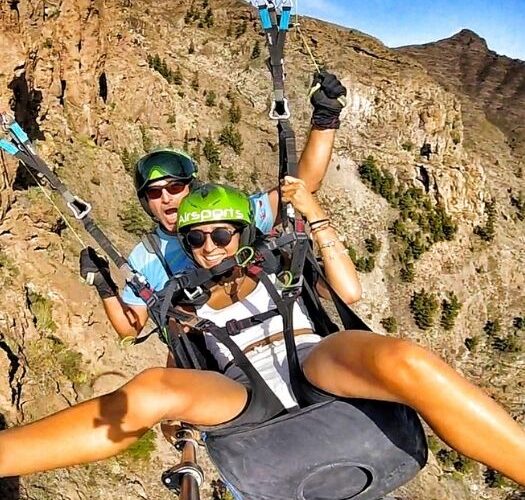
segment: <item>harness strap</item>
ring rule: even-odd
[[[259,373],[250,362],[240,348],[231,338],[224,329],[218,327],[210,321],[205,330],[210,333],[220,342],[227,347],[234,358],[236,364],[244,373],[247,376],[252,388],[252,398],[256,398],[258,402],[266,406],[273,407],[277,406],[283,411],[285,410],[280,401],[266,383]]]
[[[261,23],[266,35],[270,55],[269,66],[272,77],[273,85],[273,100],[269,116],[273,119],[288,119],[290,115],[286,98],[284,96],[284,72],[283,57],[286,34],[289,27],[291,10],[291,4],[290,0],[283,0],[280,13],[278,15],[275,5],[272,1],[259,0],[258,5],[259,15]]]
[[[166,273],[169,278],[173,277],[173,273],[160,247],[160,239],[157,233],[154,230],[153,232],[147,233],[142,236],[141,241],[148,252],[156,255]]]
[[[306,257],[308,261],[316,272],[319,278],[330,292],[331,298],[335,305],[338,313],[343,323],[344,328],[348,330],[355,329],[368,331],[372,331],[370,327],[342,300],[330,284],[324,275],[324,273],[312,252],[309,252]]]

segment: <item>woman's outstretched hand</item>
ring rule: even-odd
[[[281,191],[282,201],[285,203],[291,203],[294,208],[308,221],[310,222],[327,217],[324,211],[319,205],[315,198],[308,190],[304,181],[300,179],[289,176],[285,176],[284,181],[281,186]]]

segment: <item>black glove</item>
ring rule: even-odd
[[[339,117],[342,110],[346,105],[346,100],[347,90],[335,75],[323,70],[315,73],[311,89],[309,94],[311,103],[314,108],[311,122],[314,127],[321,130],[328,129],[338,129],[340,125]]]
[[[98,255],[93,247],[87,247],[81,251],[79,260],[80,266],[80,275],[89,285],[93,285],[97,290],[102,299],[109,298],[117,295],[118,291],[118,288],[111,276],[108,261]]]

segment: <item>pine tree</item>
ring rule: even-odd
[[[258,41],[257,39],[252,50],[252,52],[250,58],[253,60],[260,58],[261,52],[259,39]]]

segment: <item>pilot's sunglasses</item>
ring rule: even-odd
[[[189,231],[185,236],[187,244],[193,248],[199,248],[203,246],[208,235],[210,236],[214,244],[219,247],[225,247],[230,243],[234,234],[238,232],[238,229],[220,228],[216,228],[211,231],[204,231],[196,229]]]
[[[160,186],[152,186],[146,188],[146,196],[150,199],[159,199],[162,195],[164,189],[171,195],[179,194],[183,191],[187,185],[178,181],[171,181],[164,185]]]

